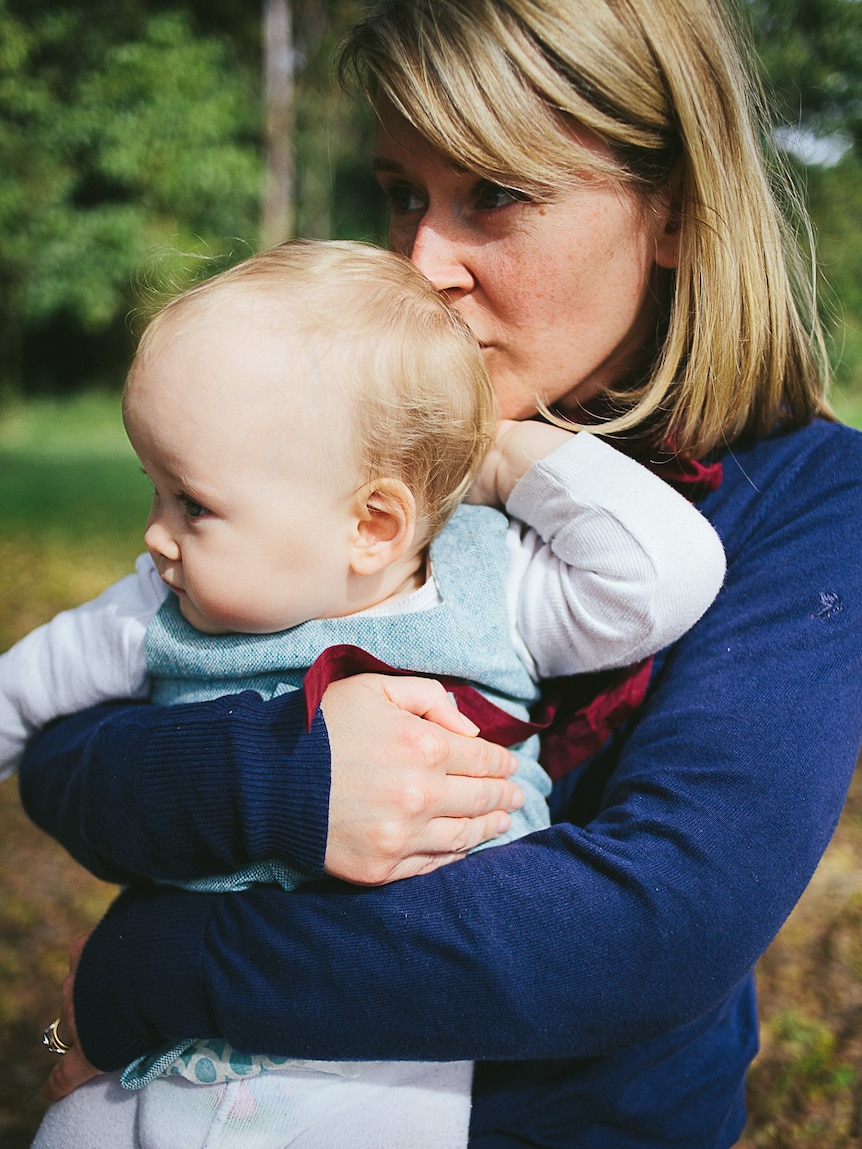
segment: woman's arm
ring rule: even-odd
[[[319,714],[310,731],[306,731],[302,694],[292,692],[265,705],[257,694],[250,692],[205,703],[174,707],[120,704],[106,705],[63,720],[37,736],[28,747],[20,766],[21,803],[34,822],[61,842],[75,859],[105,881],[129,882],[141,877],[162,880],[176,875],[205,876],[229,865],[276,856],[306,873],[322,875],[326,839],[330,757],[326,732]],[[238,758],[246,765],[241,773],[234,768]]]
[[[801,893],[833,831],[856,759],[862,728],[862,439],[842,428],[817,426],[727,458],[724,484],[708,505],[730,557],[727,584],[706,616],[667,656],[640,719],[621,748],[610,751],[602,806],[588,825],[560,824],[523,842],[480,853],[423,877],[373,890],[312,883],[289,895],[265,887],[227,896],[192,895],[172,890],[122,894],[85,949],[77,977],[76,1016],[84,1051],[100,1068],[116,1068],[164,1040],[190,1032],[223,1034],[236,1045],[303,1057],[521,1058],[598,1055],[683,1025],[721,1002],[762,953]]]
[[[361,675],[330,686],[324,704],[329,737],[319,710],[308,731],[303,692],[293,692],[265,702],[253,692],[185,706],[111,705],[74,716],[46,730],[31,743],[20,766],[22,801],[30,817],[98,877],[117,882],[145,878],[193,877],[238,869],[253,861],[277,858],[313,877],[326,871],[351,881],[373,884],[428,870],[503,832],[523,796],[509,778],[518,763],[507,750],[466,735],[472,728],[449,702],[441,685],[430,680]],[[132,811],[134,816],[118,818],[117,811]]]

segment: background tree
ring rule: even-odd
[[[149,12],[136,4],[26,5],[26,15],[0,0],[0,313],[3,317],[3,373],[7,382],[26,372],[28,388],[61,386],[85,356],[91,369],[116,362],[118,350],[126,345],[124,318],[133,301],[130,286],[147,252],[157,247],[204,251],[227,258],[234,235],[254,244],[257,240],[260,179],[260,132],[256,75],[238,64],[228,39],[196,34],[188,14],[178,10]]]
[[[294,174],[295,124],[294,103],[296,58],[293,41],[293,12],[290,0],[264,0],[262,26],[264,73],[266,155],[266,170],[263,200],[261,233],[264,247],[292,237],[294,216]]]
[[[750,0],[749,9],[758,51],[775,97],[777,117],[780,123],[802,127],[822,138],[838,132],[854,142],[857,151],[862,145],[862,5],[856,0]]]
[[[821,282],[821,307],[833,336],[833,356],[839,388],[846,395],[859,394],[858,405],[862,412],[862,4],[855,0],[749,0],[748,6],[754,37],[774,106],[776,125],[786,133],[781,137],[791,149],[790,161],[807,199],[815,225]]]

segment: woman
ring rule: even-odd
[[[672,479],[703,478],[700,506],[721,532],[730,563],[725,587],[703,621],[654,663],[644,703],[593,757],[560,779],[552,802],[555,826],[520,843],[441,866],[496,832],[513,800],[505,755],[415,717],[446,718],[433,685],[365,676],[331,685],[309,733],[291,697],[263,705],[251,695],[166,714],[140,706],[81,715],[45,734],[21,768],[27,809],[84,863],[104,877],[161,876],[166,856],[190,876],[276,854],[303,869],[381,888],[312,883],[291,895],[263,888],[223,897],[141,888],[124,893],[79,955],[73,1012],[69,978],[61,1032],[81,1040],[56,1069],[51,1094],[57,1098],[95,1066],[112,1071],[171,1036],[207,1031],[246,1047],[306,1057],[476,1059],[472,1146],[731,1146],[744,1127],[743,1079],[758,1044],[752,969],[806,885],[834,828],[855,762],[862,729],[862,646],[857,604],[862,590],[862,437],[830,421],[817,316],[781,225],[758,142],[757,98],[718,0],[393,0],[378,5],[348,43],[345,61],[362,75],[380,118],[375,169],[392,208],[391,241],[454,300],[483,346],[504,416],[526,418],[541,410],[601,427]],[[99,1079],[55,1108],[46,1122],[69,1147],[76,1105],[118,1103],[111,1079]],[[551,742],[560,774],[584,752],[558,735]]]

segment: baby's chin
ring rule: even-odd
[[[180,611],[184,619],[195,629],[204,634],[216,636],[232,633],[234,628],[227,626],[223,621],[212,619],[198,609],[189,599],[185,592],[174,591],[178,596]]]
[[[186,592],[176,592],[182,616],[192,627],[201,633],[213,636],[238,634],[257,635],[269,635],[288,630],[307,620],[303,618],[256,617],[251,611],[248,615],[231,616],[227,614],[217,617],[205,613],[190,600]]]

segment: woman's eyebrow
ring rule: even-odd
[[[374,157],[372,161],[372,172],[388,172],[400,174],[405,171],[403,165],[394,160],[391,160],[384,157]]]
[[[376,156],[372,159],[371,167],[373,172],[386,172],[396,174],[404,174],[406,170],[405,166],[397,161],[386,157]],[[471,169],[461,164],[451,163],[451,168],[454,173],[460,175],[470,174]]]

